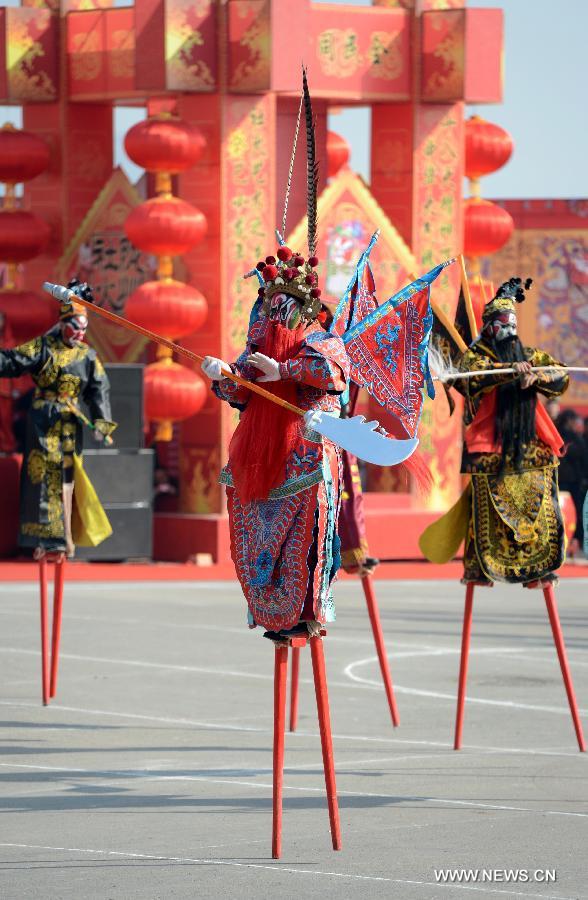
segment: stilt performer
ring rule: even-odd
[[[89,286],[73,280],[68,287],[75,301],[61,306],[59,323],[47,333],[13,349],[0,351],[0,377],[13,378],[28,374],[32,376],[35,387],[27,428],[21,478],[19,545],[34,552],[40,568],[42,658],[42,694],[45,705],[55,694],[56,686],[65,557],[74,555],[76,542],[84,546],[95,546],[111,534],[110,524],[82,465],[81,455],[83,442],[82,423],[76,414],[78,400],[87,402],[93,422],[94,436],[99,442],[108,437],[116,426],[111,420],[108,378],[95,350],[83,342],[88,322],[85,307],[75,302],[76,295],[86,302],[92,301]],[[49,672],[47,609],[47,563],[50,559],[55,562],[54,611],[51,668]]]
[[[256,264],[261,284],[251,319],[245,353],[231,366],[216,358],[206,358],[202,369],[213,381],[216,395],[241,410],[242,415],[229,449],[229,461],[220,478],[227,487],[232,552],[239,580],[248,602],[250,626],[263,625],[266,636],[276,642],[274,745],[274,857],[280,856],[281,826],[281,800],[288,644],[292,645],[296,685],[300,645],[311,644],[333,847],[339,850],[340,838],[322,642],[323,626],[335,618],[331,585],[340,563],[340,542],[336,532],[340,501],[341,454],[336,444],[312,430],[313,410],[339,415],[342,395],[351,378],[379,394],[378,399],[389,409],[395,391],[387,376],[397,370],[401,383],[406,374],[398,353],[402,317],[391,304],[378,309],[368,258],[376,237],[363,255],[354,278],[337,309],[327,332],[317,319],[321,310],[316,251],[317,173],[311,103],[304,74],[303,91],[307,139],[308,258],[282,243],[275,254]],[[419,384],[410,383],[402,398],[415,427],[406,437],[415,439],[425,377],[417,350],[427,344],[431,321],[426,283],[426,299],[409,340],[415,352]],[[222,376],[228,369],[250,381],[271,383],[274,394],[307,411],[307,429],[291,412],[278,409]],[[395,388],[402,395],[402,383]]]
[[[557,475],[558,460],[563,450],[563,441],[536,395],[559,396],[567,389],[569,379],[564,367],[545,351],[523,346],[518,336],[516,305],[523,301],[532,281],[510,278],[484,308],[481,333],[462,354],[452,384],[464,397],[464,444],[461,471],[472,478],[457,504],[424,532],[419,543],[425,556],[435,562],[446,562],[454,556],[464,540],[464,582],[467,586],[455,742],[455,748],[460,749],[461,742],[474,586],[492,586],[495,581],[543,589],[579,746],[585,748],[555,600],[556,572],[565,557],[565,535],[558,494]]]

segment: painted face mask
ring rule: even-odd
[[[271,297],[270,319],[278,323],[291,330],[295,329],[300,324],[301,318],[301,306],[299,301],[289,295],[282,293],[276,293]]]
[[[88,325],[88,321],[86,317],[82,315],[78,315],[70,318],[61,323],[61,333],[63,341],[67,346],[72,346],[83,341]]]
[[[486,336],[493,339],[497,342],[501,342],[517,336],[517,321],[515,312],[504,312],[497,315],[485,326],[484,331]]]

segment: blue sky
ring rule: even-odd
[[[486,0],[468,0],[469,7],[501,7],[505,15],[505,87],[503,103],[469,108],[467,114],[477,113],[507,129],[514,138],[515,151],[509,163],[497,173],[483,180],[484,196],[501,198],[568,197],[588,197],[588,125],[586,119],[586,97],[588,93],[588,0]],[[368,180],[370,147],[369,109],[349,109],[331,117],[330,127],[348,139],[352,148],[351,165]],[[135,178],[141,173],[125,157],[122,141],[125,131],[145,113],[141,110],[122,110],[116,112],[117,133],[116,158],[127,170],[130,177]],[[0,106],[0,123],[11,120],[20,125],[18,109]],[[315,2],[338,2],[343,8],[348,0],[315,0]],[[371,5],[370,0],[355,0],[355,5]],[[15,0],[8,0],[8,5],[16,5]]]

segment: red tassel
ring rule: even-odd
[[[423,497],[427,497],[431,492],[433,485],[433,479],[430,471],[421,454],[417,451],[401,464],[402,470],[412,477],[416,485],[418,494]]]

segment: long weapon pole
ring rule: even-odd
[[[75,302],[82,305],[90,312],[128,330],[133,331],[153,342],[166,347],[177,354],[194,362],[202,362],[205,357],[195,353],[141,326],[81,298],[76,295]],[[229,370],[222,369],[223,376],[247,388],[252,391],[302,417],[305,415],[305,411],[268,391],[257,384],[241,377]]]
[[[59,401],[74,415],[84,424],[92,430],[97,431],[95,424],[67,397]],[[113,441],[110,435],[104,435],[104,444],[111,445]]]
[[[466,312],[468,319],[472,336],[473,337],[477,334],[478,328],[475,317],[468,278],[465,265],[465,261],[463,253],[459,255],[459,260],[461,272],[461,282],[464,296]]]
[[[449,382],[459,379],[468,379],[478,377],[507,374],[513,374],[518,371],[511,367],[505,367],[497,366],[491,369],[467,371],[463,372],[450,373],[440,376],[433,376],[433,381]],[[561,370],[565,373],[570,372],[588,372],[588,367],[570,367],[562,365],[547,365],[543,366],[532,367],[531,371],[535,372]]]

